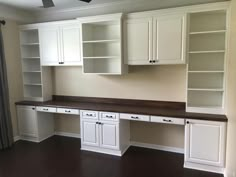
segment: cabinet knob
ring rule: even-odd
[[[190,122],[188,121],[185,123],[190,124]]]
[[[153,60],[153,64],[154,63],[157,61]]]
[[[152,63],[152,60],[150,60],[149,63]]]

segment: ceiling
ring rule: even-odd
[[[136,0],[92,0],[89,4],[78,0],[53,0],[56,7],[51,8],[51,10],[55,10],[72,8],[77,7],[84,7],[99,4],[109,3],[116,2],[129,2],[136,3],[140,1]],[[44,9],[40,8],[42,5],[42,0],[0,0],[0,6],[1,4],[17,8],[26,10],[31,11],[43,10]],[[211,2],[228,1],[226,0],[173,0],[173,2],[176,6],[176,3],[180,5],[182,3],[187,1],[190,4],[196,4],[206,2]],[[165,3],[166,0],[159,0],[160,3]],[[145,0],[147,1],[149,0]]]

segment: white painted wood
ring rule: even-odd
[[[166,117],[158,116],[151,116],[151,122],[159,123],[170,124],[181,125],[185,125],[185,119],[181,118]]]
[[[53,107],[45,107],[37,106],[36,109],[38,112],[42,112],[55,113],[57,112],[57,108]]]
[[[118,113],[108,112],[100,112],[99,115],[100,115],[100,119],[106,121],[119,121],[119,114]]]
[[[139,121],[145,121],[149,122],[150,120],[150,116],[146,115],[132,114],[121,113],[120,115],[120,119],[132,120]]]
[[[98,120],[99,119],[99,115],[97,111],[82,110],[81,109],[80,114],[84,120],[85,119]]]
[[[101,121],[101,125],[99,125],[100,135],[100,147],[104,148],[113,149],[120,149],[119,144],[120,146],[119,139],[119,123],[113,123],[109,122]]]
[[[59,27],[57,26],[49,26],[45,27],[40,27],[39,30],[40,49],[41,59],[41,65],[44,66],[49,66],[58,65],[60,61],[61,62],[62,58],[61,49],[60,51],[61,46],[60,41],[60,34]]]
[[[18,119],[19,131],[20,136],[26,136],[33,137],[37,138],[38,136],[37,117],[37,113],[34,106],[17,106],[17,115]]]
[[[77,109],[71,109],[61,108],[57,108],[57,113],[68,114],[79,115],[79,110]]]
[[[81,43],[80,30],[80,26],[77,22],[77,24],[67,24],[60,27],[61,36],[61,45],[62,59],[65,65],[81,65],[82,60],[80,50],[81,52]]]
[[[94,146],[99,146],[99,128],[97,123],[95,122],[97,121],[91,120],[82,120],[81,123],[81,143],[85,145]]]
[[[183,64],[185,63],[186,31],[186,15],[184,14],[174,14],[176,15],[171,14],[171,15],[162,16],[158,16],[154,17],[153,22],[154,23],[153,36],[154,41],[153,42],[154,47],[153,48],[153,56],[154,54],[153,60],[157,60],[157,64]]]
[[[152,19],[151,17],[149,18],[145,18],[135,19],[125,20],[124,25],[125,44],[124,48],[126,57],[126,59],[128,62],[128,64],[135,64],[140,65],[151,64],[149,63],[153,58],[152,50],[153,44],[153,26]]]
[[[220,167],[224,167],[225,163],[225,153],[226,131],[226,123],[222,122],[207,121],[193,120],[186,120],[187,122],[185,129],[185,161],[188,162],[205,165],[210,166]]]

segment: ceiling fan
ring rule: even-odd
[[[42,0],[43,6],[44,8],[48,8],[53,7],[55,6],[53,0]],[[80,0],[78,1],[87,2],[88,3],[92,1],[93,0]]]

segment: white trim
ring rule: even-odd
[[[62,136],[76,138],[81,138],[80,134],[76,133],[72,133],[62,132],[55,132],[54,135]]]
[[[21,138],[21,137],[17,135],[18,136],[14,136],[13,140],[14,138],[14,142],[16,142],[22,139]]]
[[[158,150],[172,152],[177,153],[184,154],[184,148],[180,148],[165,146],[153,144],[143,143],[138,142],[134,141],[131,141],[130,144],[132,146],[134,146],[146,148]]]

